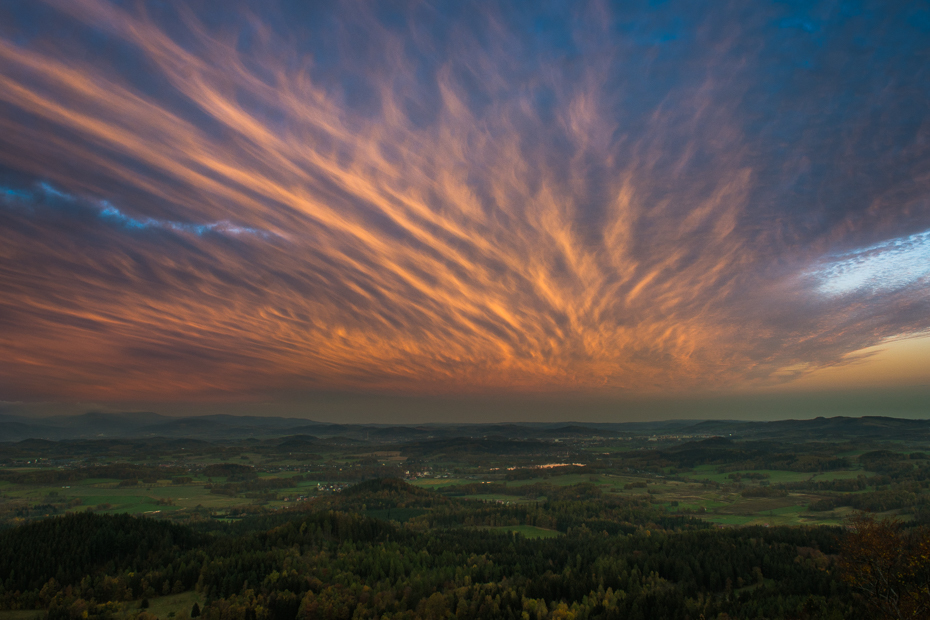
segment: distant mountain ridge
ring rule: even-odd
[[[777,438],[804,441],[818,440],[831,441],[872,437],[876,439],[930,439],[930,421],[875,416],[818,418],[764,422],[729,420],[665,420],[653,422],[609,423],[564,422],[560,423],[444,424],[334,424],[299,418],[220,415],[189,417],[171,417],[152,412],[109,413],[89,412],[79,415],[36,418],[0,413],[0,442],[15,442],[31,439],[49,440],[151,438],[214,440],[241,440],[251,438],[294,437],[297,442],[322,439],[380,443],[422,441],[453,438],[524,439],[552,440],[562,438],[636,436],[664,436],[696,438],[717,436],[761,440]]]
[[[0,413],[0,441],[19,441],[32,438],[56,440],[73,439],[128,438],[160,437],[175,438],[239,439],[250,437],[263,437],[296,433],[291,431],[301,428],[316,428],[318,423],[308,419],[249,416],[216,415],[193,417],[172,417],[150,412],[114,413],[90,412],[81,415],[32,418]]]

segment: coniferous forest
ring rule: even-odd
[[[263,619],[383,617],[418,618],[658,618],[741,617],[849,617],[854,608],[848,587],[834,577],[830,568],[840,543],[836,530],[821,528],[750,528],[719,530],[695,522],[657,524],[648,512],[612,507],[619,519],[613,523],[582,500],[566,500],[539,508],[544,515],[579,514],[562,536],[540,539],[476,528],[404,528],[383,520],[333,510],[246,519],[232,525],[207,524],[199,528],[125,516],[79,514],[39,521],[2,533],[2,601],[5,608],[49,608],[49,619],[106,616],[115,612],[115,603],[197,588],[208,600],[201,613],[205,619]],[[404,492],[403,483],[373,480],[367,487],[387,486],[391,492],[372,493],[382,502],[408,507],[419,499]],[[490,523],[516,515],[516,511],[477,510],[472,518]],[[468,518],[469,509],[456,506],[438,509],[436,521]],[[600,528],[609,522],[616,525],[613,532]]]
[[[718,529],[692,519],[667,520],[642,508],[568,498],[528,508],[489,509],[464,502],[433,502],[429,492],[415,490],[401,481],[387,479],[365,482],[329,502],[348,509],[305,510],[240,519],[233,524],[212,520],[194,526],[123,515],[76,514],[36,521],[0,533],[1,605],[6,609],[45,609],[49,620],[124,616],[137,600],[193,590],[200,592],[206,601],[199,613],[209,620],[285,620],[321,618],[579,618],[873,618],[842,566],[849,535],[833,527],[753,527]],[[525,522],[547,517],[556,521],[561,535],[538,539],[482,527],[447,526],[448,522],[496,523],[520,518]],[[371,504],[398,511],[428,505],[427,512],[408,526],[359,514],[351,509]],[[144,620],[152,615],[141,608],[134,616]]]

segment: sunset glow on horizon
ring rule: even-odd
[[[930,10],[905,3],[773,3],[747,8],[723,3],[296,3],[172,3],[65,0],[0,5],[0,401],[191,402],[309,397],[322,391],[406,395],[657,395],[801,388],[810,385],[856,385],[876,347],[928,334],[930,317]],[[909,360],[929,359],[930,338],[891,348]],[[907,385],[925,385],[929,371],[908,373]],[[876,375],[877,386],[898,384],[891,370]]]

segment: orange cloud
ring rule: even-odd
[[[805,360],[815,365],[888,334],[888,326],[821,352],[803,344],[826,330],[813,324],[777,331],[785,300],[810,303],[806,292],[769,263],[778,248],[761,242],[746,223],[758,177],[728,87],[709,79],[682,97],[684,104],[648,115],[648,126],[633,132],[617,119],[616,93],[604,84],[604,71],[633,59],[621,46],[600,49],[569,84],[557,66],[542,67],[515,89],[505,39],[481,43],[466,31],[454,31],[450,53],[434,72],[437,102],[430,122],[420,122],[408,112],[421,94],[405,47],[410,41],[360,11],[358,21],[377,52],[343,68],[365,78],[376,111],[352,109],[339,89],[314,77],[314,64],[252,17],[255,45],[245,54],[237,38],[212,31],[183,7],[183,40],[153,16],[98,0],[70,0],[54,6],[137,53],[173,95],[153,96],[115,68],[62,54],[56,44],[25,46],[0,39],[0,162],[12,169],[48,180],[89,209],[105,198],[136,221],[223,223],[265,235],[196,234],[186,230],[133,231],[86,216],[76,228],[7,209],[11,224],[2,232],[0,367],[11,393],[87,399],[217,399],[319,389],[419,392],[554,391],[607,392],[684,391],[778,380],[777,369]],[[529,93],[540,86],[552,94],[551,114],[543,115]],[[470,100],[476,78],[492,96],[479,111]],[[486,27],[504,28],[492,12]],[[783,345],[770,346],[773,330]]]

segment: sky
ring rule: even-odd
[[[409,402],[437,420],[516,416],[661,417],[688,415],[692,402],[723,403],[738,417],[750,400],[778,417],[803,400],[808,413],[853,411],[907,393],[905,415],[930,414],[930,9],[925,2],[537,2],[355,2],[6,0],[0,8],[0,407],[138,407],[181,414],[223,410],[358,417],[400,419]],[[320,405],[349,399],[356,412]]]

